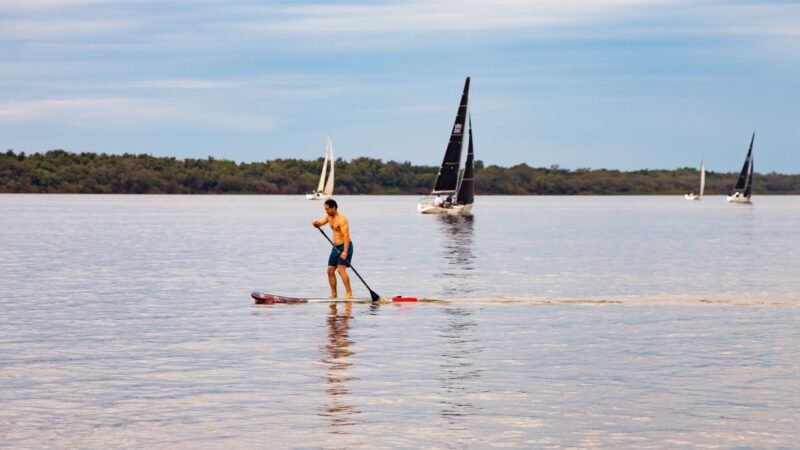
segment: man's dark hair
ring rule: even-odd
[[[326,205],[330,208],[337,209],[338,211],[338,206],[336,201],[332,199],[329,199],[325,201],[325,205]]]

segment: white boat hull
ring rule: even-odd
[[[738,203],[747,204],[751,203],[751,201],[750,197],[738,196],[727,196],[727,202],[732,203]]]
[[[473,204],[460,205],[456,204],[448,207],[435,206],[431,203],[420,203],[418,206],[418,212],[422,214],[458,215],[466,215],[470,213]]]
[[[685,199],[690,200],[701,200],[701,198],[699,195],[693,194],[685,194]]]
[[[312,192],[314,193],[310,193],[306,194],[306,198],[309,200],[325,200],[331,197],[332,196],[323,193],[317,192]]]

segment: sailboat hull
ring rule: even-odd
[[[729,196],[731,195],[727,196],[727,202],[732,203],[738,203],[747,204],[751,203],[751,201],[750,197],[738,196]]]
[[[306,194],[306,198],[309,200],[325,200],[331,197],[332,196],[322,193],[318,192],[314,191],[316,192]]]
[[[685,194],[685,199],[690,200],[701,200],[701,198],[699,195],[693,194]]]
[[[473,204],[469,204],[461,205],[457,204],[447,207],[434,206],[432,203],[420,203],[418,206],[418,212],[422,214],[456,215],[469,215]]]

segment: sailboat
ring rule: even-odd
[[[700,184],[699,191],[686,194],[685,197],[688,200],[701,200],[703,196],[704,192],[705,180],[705,173],[704,164],[701,159],[700,170]]]
[[[327,137],[325,158],[318,186],[316,190],[310,193],[306,194],[306,198],[310,200],[323,200],[328,198],[333,195],[334,179],[334,160],[332,144],[330,137]],[[330,169],[326,182],[326,173],[329,162],[330,164]]]
[[[459,106],[446,151],[432,191],[430,195],[422,199],[418,205],[418,211],[423,214],[435,214],[464,215],[469,214],[474,203],[474,157],[471,118],[468,114],[468,101],[470,82],[470,77],[466,77],[465,83]],[[460,169],[462,151],[464,144],[464,129],[468,118],[469,120],[468,145],[467,157],[464,168]]]
[[[753,145],[755,132],[753,132],[749,149],[743,165],[742,170],[736,184],[727,197],[727,202],[738,203],[751,203],[753,176]]]

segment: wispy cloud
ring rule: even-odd
[[[141,99],[118,97],[106,98],[74,98],[15,101],[0,103],[0,125],[5,125],[38,122],[77,128],[86,128],[90,129],[105,128],[129,129],[154,127],[159,128],[198,128],[232,131],[273,131],[280,123],[273,117],[227,110],[215,109],[188,104],[184,102],[176,103],[165,100]]]
[[[355,76],[345,77],[331,75],[323,76],[300,73],[275,74],[267,76],[220,79],[147,79],[110,81],[80,80],[53,80],[48,77],[34,77],[42,72],[43,67],[39,64],[31,64],[26,71],[18,65],[14,65],[18,72],[15,79],[4,80],[0,79],[0,89],[7,86],[14,86],[18,91],[35,92],[41,97],[46,93],[53,96],[68,92],[83,96],[88,92],[98,95],[105,93],[122,93],[126,98],[135,94],[141,96],[168,96],[174,101],[179,99],[201,101],[212,103],[219,101],[219,96],[226,96],[227,100],[237,99],[250,102],[257,98],[262,100],[269,99],[327,98],[398,89],[399,85],[382,82],[377,82]],[[17,95],[18,99],[24,99],[24,93]],[[27,79],[21,79],[25,74],[30,75]],[[0,64],[1,71],[4,65]]]
[[[42,19],[28,18],[30,19],[0,20],[0,27],[3,31],[0,39],[8,40],[37,41],[48,40],[65,37],[70,41],[109,35],[113,33],[125,33],[135,30],[139,26],[135,21],[120,19],[72,19],[68,20],[58,19]]]
[[[676,17],[687,21],[691,20],[694,25],[707,27],[712,31],[751,34],[780,35],[784,34],[788,36],[796,34],[796,25],[800,24],[800,2],[792,1],[767,1],[707,1],[684,4],[675,10]]]
[[[615,13],[624,13],[623,8],[664,2],[651,0],[546,0],[532,1],[510,0],[436,0],[424,1],[416,0],[365,5],[339,4],[315,4],[288,7],[282,10],[284,17],[279,20],[269,21],[263,25],[263,30],[297,33],[343,33],[366,32],[490,30],[524,28],[597,20]]]
[[[192,79],[163,79],[159,80],[147,80],[124,82],[101,85],[94,84],[90,87],[94,89],[100,88],[109,89],[130,89],[153,90],[217,90],[238,88],[242,87],[245,83],[234,80],[214,80]]]
[[[619,36],[627,32],[639,35],[648,33],[680,36],[688,34],[749,34],[794,37],[800,28],[800,4],[793,2],[760,2],[752,1],[734,2],[714,0],[460,0],[411,0],[364,4],[342,3],[319,3],[255,8],[249,5],[245,6],[227,22],[220,25],[220,29],[238,29],[241,34],[258,33],[275,36],[364,35],[387,35],[414,32],[423,33],[481,31],[526,33],[568,27],[578,27],[577,31],[585,37],[610,35]],[[413,42],[414,35],[402,35],[406,41]],[[631,26],[619,29],[620,24]],[[599,27],[587,25],[609,25]]]
[[[23,11],[71,7],[113,3],[113,0],[28,0],[24,1],[4,0],[0,2],[0,11]]]
[[[0,10],[10,13],[0,23],[0,41],[21,42],[37,42],[64,39],[59,44],[86,45],[86,39],[95,38],[93,44],[99,48],[124,45],[155,50],[181,48],[211,48],[267,38],[270,45],[296,45],[317,42],[319,46],[330,45],[319,36],[334,36],[345,44],[366,46],[372,38],[382,43],[419,45],[416,34],[471,32],[492,32],[492,39],[502,38],[503,33],[524,34],[558,30],[554,36],[576,34],[584,37],[652,34],[661,35],[732,34],[796,37],[800,28],[800,4],[793,2],[728,2],[712,0],[412,0],[365,3],[340,2],[266,3],[243,0],[227,3],[176,0],[125,2],[97,0],[35,0],[23,2],[0,2]],[[347,42],[347,36],[359,37]]]

